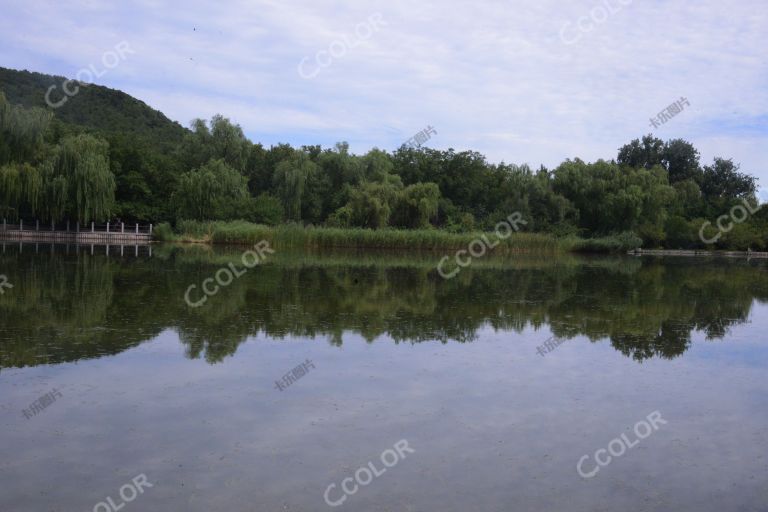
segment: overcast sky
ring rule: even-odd
[[[620,145],[650,132],[663,139],[682,137],[694,143],[706,164],[715,156],[731,157],[768,187],[768,2],[764,0],[691,0],[455,1],[401,0],[371,1],[290,0],[208,1],[74,1],[0,0],[0,65],[71,77],[90,65],[102,75],[93,82],[125,91],[187,126],[192,119],[220,113],[240,124],[253,142],[330,145],[345,139],[356,153],[375,147],[392,150],[429,125],[437,132],[426,145],[439,149],[478,150],[494,161],[554,166],[566,158],[614,158]],[[680,113],[654,128],[650,119],[683,97],[688,103]],[[124,40],[132,51],[114,67],[108,52]]]

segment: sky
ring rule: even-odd
[[[419,132],[431,128],[431,137],[424,145],[438,149],[477,150],[491,161],[554,167],[567,158],[615,159],[618,147],[649,132],[662,139],[683,138],[696,145],[705,164],[717,156],[735,159],[743,170],[760,178],[761,195],[768,200],[768,8],[767,0],[669,0],[545,0],[529,1],[332,0],[142,1],[80,1],[0,0],[0,66],[72,77],[82,70],[92,68],[92,82],[128,92],[187,127],[193,118],[208,118],[218,113],[241,125],[248,138],[267,146],[281,142],[329,146],[345,140],[356,154],[376,147],[392,151]],[[678,101],[681,112],[660,120],[657,116]],[[80,78],[90,80],[89,72],[81,72]]]

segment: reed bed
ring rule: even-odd
[[[405,251],[447,251],[465,249],[476,240],[482,240],[495,247],[488,252],[503,254],[585,252],[619,252],[635,249],[636,237],[626,234],[598,239],[585,240],[574,237],[559,238],[551,234],[518,232],[502,240],[494,233],[473,232],[463,233],[452,233],[435,229],[420,230],[343,228],[308,227],[292,224],[269,226],[242,221],[214,221],[208,222],[180,221],[175,234],[167,225],[158,226],[158,239],[165,241],[192,242],[233,245],[251,245],[265,239],[274,249],[309,249],[328,248],[375,249]]]

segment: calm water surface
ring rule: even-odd
[[[184,293],[229,263],[240,266],[240,251],[153,247],[153,253],[83,248],[42,246],[6,245],[0,255],[0,271],[13,286],[0,295],[0,511],[100,511],[108,496],[120,508],[120,488],[142,473],[151,484],[121,511],[636,511],[768,511],[768,305],[767,262],[622,258],[578,259],[574,257],[476,261],[451,281],[442,280],[433,268],[440,256],[275,254],[194,309],[185,304]],[[413,451],[333,509],[323,497],[332,483],[331,500],[342,499],[341,482],[372,461],[381,472],[381,454],[403,439]],[[635,425],[657,410],[665,422],[644,439],[637,439]],[[599,467],[593,457],[623,434],[632,448],[613,443],[611,462]],[[587,454],[582,472],[600,470],[588,479],[580,475],[576,464]],[[290,386],[280,379],[305,363]],[[47,403],[31,412],[32,403],[50,393]]]

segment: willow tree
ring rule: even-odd
[[[237,216],[234,209],[249,197],[247,179],[221,159],[211,161],[200,167],[181,175],[176,189],[172,197],[171,201],[175,208],[179,219],[211,220]]]
[[[52,114],[37,108],[27,109],[9,104],[0,92],[0,210],[6,217],[15,218],[28,215],[57,221],[67,217],[83,221],[102,220],[108,217],[114,203],[115,177],[110,171],[107,142],[89,135],[70,136],[62,139],[58,146],[52,148],[44,143],[44,136],[50,125]]]
[[[108,218],[114,205],[115,178],[110,170],[108,154],[108,144],[104,140],[82,134],[64,138],[57,148],[51,162],[44,166],[43,173],[45,184],[44,199],[44,211],[46,217],[56,221],[65,218],[73,218],[81,222],[100,221]]]
[[[385,183],[386,182],[392,183],[397,186],[402,184],[401,178],[397,175],[393,173],[394,169],[394,165],[388,153],[377,148],[374,148],[361,158],[364,181]]]
[[[376,229],[388,227],[391,214],[399,193],[397,187],[387,183],[364,183],[360,186],[348,188],[350,202],[343,208],[348,208],[351,212],[351,226],[362,227]]]
[[[43,141],[43,137],[50,124],[52,117],[51,113],[39,108],[28,109],[18,105],[11,105],[6,99],[4,94],[0,91],[0,165],[16,162],[33,162]]]
[[[440,190],[437,184],[431,183],[418,183],[406,187],[399,195],[396,208],[397,214],[397,218],[393,220],[398,226],[402,227],[418,229],[424,229],[431,226],[430,221],[437,216],[440,197]]]
[[[0,91],[0,213],[5,217],[14,219],[24,214],[35,214],[40,202],[43,188],[43,179],[35,163],[41,159],[44,134],[50,124],[51,114],[39,108],[27,109],[20,106],[13,106],[8,103],[3,93]]]
[[[318,167],[305,152],[296,152],[293,156],[279,163],[276,167],[273,179],[279,197],[283,203],[287,218],[297,221],[301,220],[302,208],[302,202],[307,184],[311,176],[317,172]]]
[[[186,170],[198,168],[212,160],[222,159],[228,165],[241,173],[245,172],[248,159],[251,149],[251,143],[245,136],[240,126],[218,114],[216,114],[207,125],[205,120],[199,119],[193,120],[191,124],[191,132],[186,135],[179,149],[179,159]]]
[[[37,168],[27,163],[10,163],[0,167],[0,214],[5,218],[16,219],[26,213],[36,214],[40,204],[43,188],[43,179]]]

